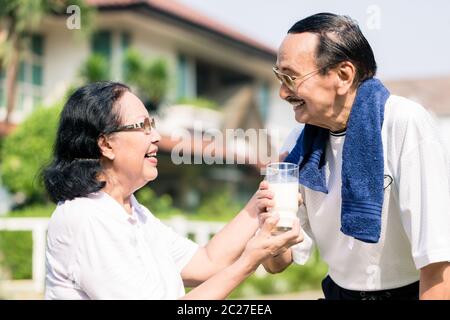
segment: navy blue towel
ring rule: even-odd
[[[390,93],[378,79],[372,78],[363,82],[359,87],[348,120],[342,156],[342,182],[341,231],[347,235],[368,243],[378,243],[381,231],[381,215],[383,202],[384,166],[383,148],[381,134],[384,115],[384,107]],[[306,124],[293,149],[284,161],[299,164],[299,182],[312,190],[328,193],[325,172],[325,152],[330,130]]]

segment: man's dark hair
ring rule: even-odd
[[[297,22],[289,29],[288,33],[301,33],[308,32],[318,35],[319,39],[316,54],[316,61],[318,67],[332,66],[343,61],[349,61],[353,63],[357,69],[354,84],[358,84],[367,79],[373,77],[376,73],[377,66],[372,49],[367,40],[362,33],[357,23],[349,17],[330,13],[320,13],[308,17]],[[329,67],[322,69],[322,74],[327,74]]]
[[[105,182],[97,179],[98,175],[102,170],[100,162],[101,152],[97,142],[100,135],[110,133],[120,125],[119,109],[115,107],[116,103],[125,92],[129,91],[129,87],[123,84],[114,82],[96,82],[80,88],[73,93],[62,110],[53,155],[53,161],[43,172],[44,185],[51,199],[55,202],[63,201],[85,196],[93,192],[97,192],[105,186]]]

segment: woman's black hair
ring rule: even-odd
[[[367,79],[376,75],[377,66],[372,49],[367,40],[362,33],[357,23],[349,17],[330,13],[320,13],[308,17],[295,23],[289,30],[288,33],[297,33],[310,32],[318,35],[319,39],[316,55],[317,67],[332,66],[343,61],[349,61],[355,64],[357,71],[354,84],[358,84]],[[322,69],[322,74],[327,74],[329,67]]]
[[[83,197],[93,192],[97,192],[105,186],[105,181],[98,181],[98,175],[102,169],[100,162],[101,152],[97,142],[101,135],[112,131],[120,125],[120,118],[118,110],[115,106],[117,101],[125,92],[130,90],[128,86],[115,82],[96,82],[77,89],[70,97],[62,110],[53,153],[53,161],[43,172],[44,185],[51,199],[56,203],[60,201],[71,200],[77,197]]]

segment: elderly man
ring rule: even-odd
[[[301,265],[307,261],[314,245],[318,247],[322,258],[329,266],[329,273],[322,283],[325,299],[450,299],[450,194],[448,160],[438,139],[432,119],[423,107],[402,97],[392,95],[375,76],[376,64],[372,50],[356,23],[348,17],[325,13],[320,13],[306,18],[294,24],[280,46],[274,71],[281,84],[280,97],[292,104],[297,122],[306,124],[304,129],[295,129],[288,138],[283,149],[290,152],[285,161],[300,164],[300,191],[305,202],[299,212],[304,234],[303,242],[266,261],[264,267],[271,273],[281,272],[293,261]],[[261,189],[267,189],[267,184],[262,183]]]

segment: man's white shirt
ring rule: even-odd
[[[352,290],[370,291],[400,287],[419,280],[419,269],[431,263],[445,261],[450,261],[450,177],[447,156],[437,134],[434,121],[422,106],[404,98],[392,95],[386,101],[382,131],[385,183],[381,236],[379,242],[375,244],[364,243],[340,232],[341,222],[341,184],[342,150],[346,135],[331,135],[326,150],[326,175],[329,194],[317,192],[300,185],[305,204],[298,212],[305,235],[305,241],[293,247],[293,260],[300,265],[306,263],[314,246],[318,247],[322,259],[328,264],[330,277],[341,287]],[[279,153],[292,150],[302,130],[300,126],[290,133]]]

